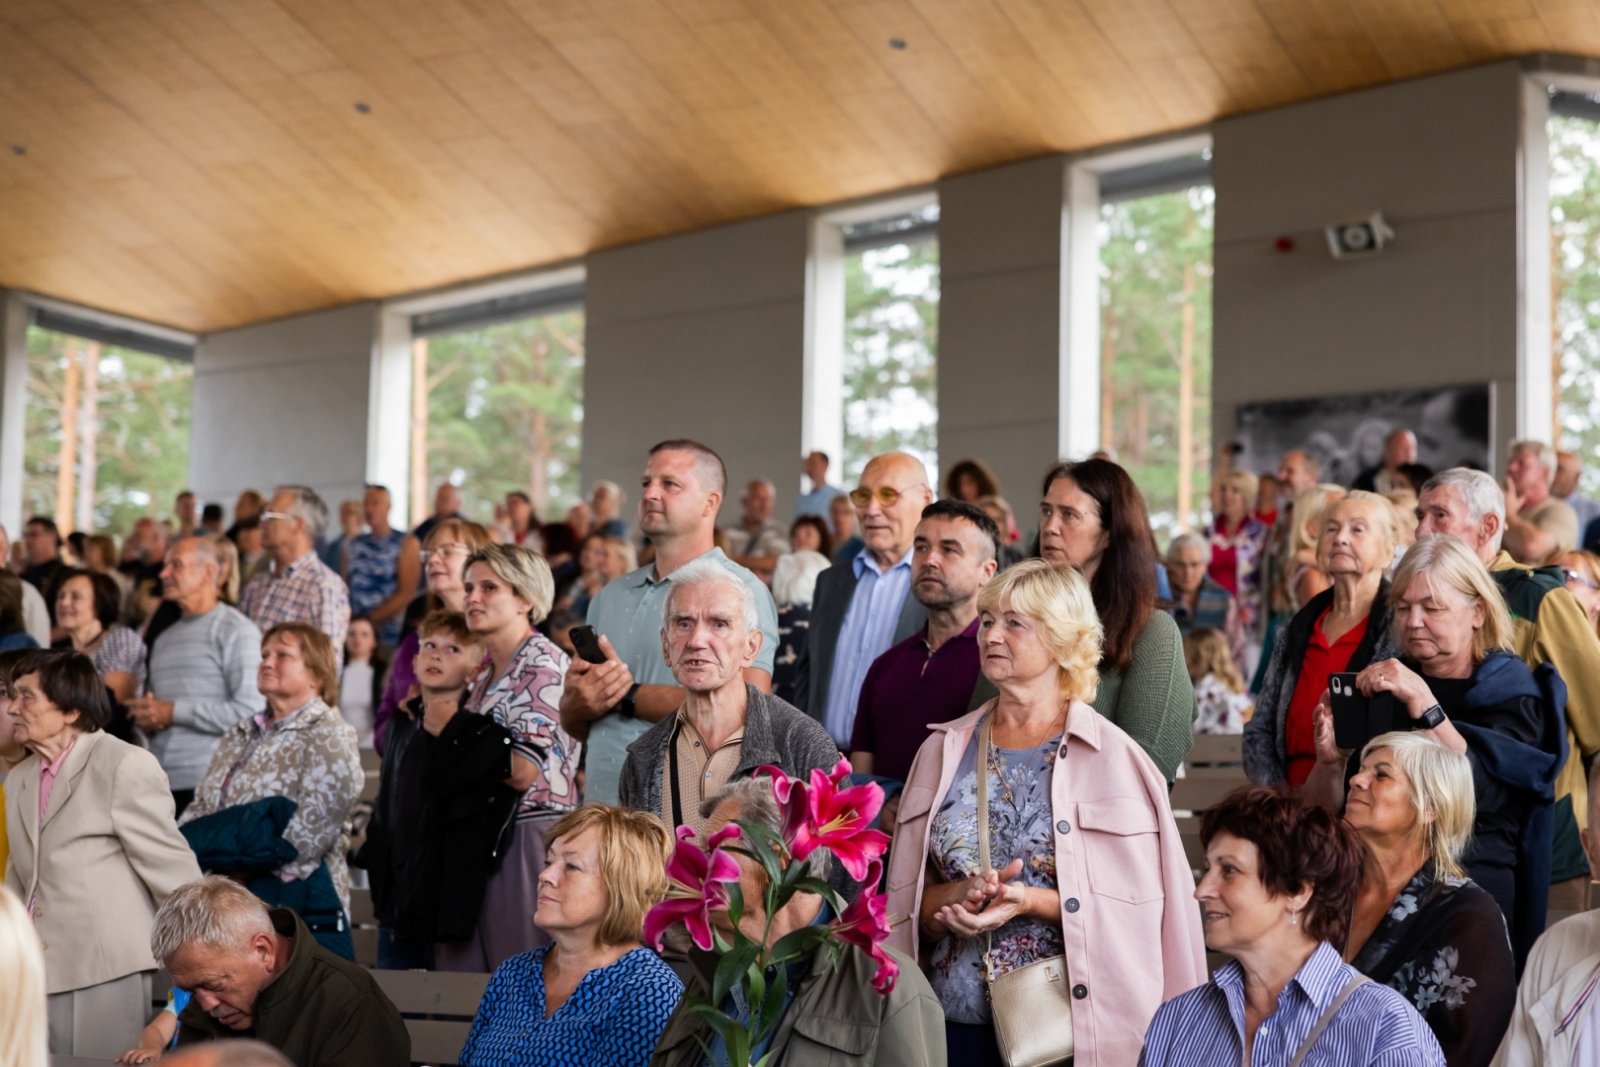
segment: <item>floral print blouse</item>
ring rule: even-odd
[[[531,760],[539,771],[521,801],[517,813],[518,821],[572,811],[581,804],[576,777],[582,746],[560,726],[559,703],[570,658],[539,632],[533,632],[519,646],[505,675],[495,681],[492,662],[487,659],[469,688],[465,710],[490,716],[514,736],[513,750]]]
[[[297,858],[278,870],[284,880],[308,878],[325,861],[335,887],[348,913],[350,880],[344,841],[344,825],[358,799],[365,780],[354,729],[321,699],[315,698],[288,717],[268,723],[265,711],[244,719],[224,734],[193,800],[178,820],[180,825],[217,811],[274,796],[296,800],[297,808],[282,836],[297,849]]]
[[[1517,992],[1512,951],[1504,917],[1493,897],[1471,880],[1439,876],[1431,859],[1397,896],[1391,908],[1350,963],[1355,969],[1401,993],[1425,1020],[1439,1042],[1449,1067],[1482,1067],[1490,1063],[1511,1020]]]
[[[1062,740],[1059,734],[1036,748],[1012,750],[990,746],[988,774],[991,864],[999,870],[1018,857],[1023,861],[1021,885],[1057,889],[1051,795],[1052,770]],[[976,730],[964,753],[949,791],[930,825],[929,859],[944,882],[962,880],[981,870],[977,818],[977,754],[980,734]],[[932,949],[930,981],[950,1022],[988,1024],[991,1016],[982,974],[982,959],[987,947],[986,938],[962,939],[950,933]],[[996,977],[1032,962],[1064,953],[1061,925],[1030,918],[1016,918],[994,931],[992,960]]]

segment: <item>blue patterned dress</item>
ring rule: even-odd
[[[1053,767],[1062,738],[1059,734],[1036,748],[1018,750],[1000,749],[991,744],[988,774],[991,863],[999,870],[1018,857],[1022,859],[1021,885],[1057,889],[1051,792]],[[931,822],[929,856],[945,883],[965,879],[980,871],[976,800],[978,731],[974,731],[946,797]],[[949,934],[932,949],[930,981],[950,1022],[985,1025],[992,1019],[980,971],[986,944],[985,938],[962,939]],[[1041,959],[1064,953],[1061,924],[1017,917],[993,932],[993,958],[996,976]]]
[[[507,959],[492,975],[458,1062],[468,1067],[645,1067],[684,989],[676,974],[654,953],[644,948],[634,949],[609,966],[587,973],[569,998],[547,1018],[542,963],[553,946],[548,945]]]

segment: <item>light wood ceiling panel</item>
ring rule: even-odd
[[[1598,0],[344,0],[8,0],[0,6],[0,282],[192,330],[207,330],[539,265],[610,246],[790,207],[866,196],[1009,160],[1154,134],[1233,114],[1537,50],[1600,55]]]

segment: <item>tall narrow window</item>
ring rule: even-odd
[[[1202,523],[1209,512],[1210,465],[1212,236],[1214,195],[1211,186],[1196,187],[1103,204],[1101,211],[1102,315],[1100,446],[1122,464],[1145,493],[1153,524],[1161,540]]]
[[[24,501],[24,514],[52,516],[64,534],[76,530],[126,536],[136,519],[146,515],[169,517],[177,494],[188,487],[193,366],[186,362],[107,345],[32,326],[27,335],[28,369]]]
[[[1554,446],[1577,452],[1584,463],[1578,491],[1589,497],[1600,491],[1600,395],[1595,382],[1600,373],[1600,122],[1600,105],[1589,105],[1594,117],[1555,113],[1549,121],[1552,270],[1551,275],[1556,410]]]
[[[937,339],[939,293],[938,206],[933,205],[912,214],[844,226],[845,276],[845,345],[843,359],[844,457],[838,484],[853,485],[871,455],[901,449],[921,457],[927,466],[930,478],[937,476]]]
[[[542,521],[558,518],[580,498],[579,467],[583,411],[584,313],[580,308],[419,339],[414,343],[412,470],[427,472],[427,484],[420,487],[419,514],[430,513],[433,491],[442,480],[452,482],[461,491],[463,515],[485,523],[492,521],[509,492],[527,493]]]

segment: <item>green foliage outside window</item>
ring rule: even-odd
[[[1555,116],[1549,122],[1553,313],[1559,370],[1558,422],[1560,447],[1578,452],[1585,462],[1580,490],[1591,495],[1600,490],[1600,399],[1595,383],[1600,371],[1600,125],[1585,119]]]
[[[188,486],[193,365],[171,359],[88,342],[34,327],[28,330],[24,513],[66,519],[75,512],[75,501],[68,515],[57,515],[63,412],[69,359],[77,361],[79,442],[72,474],[73,489],[86,472],[94,474],[93,531],[123,537],[140,516],[171,517],[175,496]],[[84,353],[98,351],[94,404],[97,409],[94,455],[88,458],[84,444],[84,405],[87,399]],[[15,540],[22,531],[9,531]]]
[[[584,317],[581,309],[430,338],[426,354],[429,389],[427,445],[428,491],[447,478],[460,488],[465,516],[487,523],[508,491],[528,491],[542,521],[558,520],[580,498],[579,467],[583,411]]]
[[[1210,463],[1213,189],[1205,186],[1103,205],[1101,224],[1102,383],[1101,446],[1110,448],[1144,493],[1158,536],[1164,543],[1185,524],[1196,527],[1207,517]],[[1185,305],[1192,309],[1187,336],[1193,374],[1189,403],[1192,418],[1191,485],[1187,514],[1179,515],[1180,362],[1186,345]]]
[[[925,240],[865,251],[845,258],[846,310],[846,340],[844,356],[844,455],[842,467],[830,480],[847,487],[855,484],[868,458],[883,452],[902,449],[924,459],[931,479],[939,475],[937,452],[937,350],[939,283],[938,241]]]

